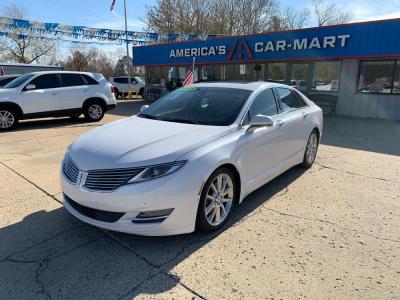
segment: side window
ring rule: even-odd
[[[60,87],[58,78],[57,74],[44,74],[46,75],[42,75],[35,78],[27,84],[31,84],[35,85],[35,88],[36,90],[41,89],[47,89],[58,88]]]
[[[79,86],[86,85],[86,83],[80,75],[81,74],[61,74],[61,78],[62,86],[65,87]]]
[[[116,77],[118,78],[114,78],[114,81],[115,83],[128,84],[128,80],[127,78],[119,77],[120,78]]]
[[[95,85],[99,84],[95,79],[88,75],[84,74],[80,75],[83,76],[84,79],[88,85]]]
[[[281,107],[284,112],[290,111],[293,110],[304,107],[306,105],[302,99],[299,98],[301,97],[297,95],[296,92],[289,89],[283,88],[276,88],[276,90],[280,99]]]
[[[255,116],[260,114],[263,115],[268,116],[272,116],[277,115],[278,111],[274,95],[272,91],[272,89],[267,89],[263,91],[254,99],[254,100],[249,110],[249,116],[251,121]]]

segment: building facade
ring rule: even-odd
[[[335,113],[340,115],[383,119],[400,120],[400,19],[376,21],[338,25],[253,35],[224,37],[205,41],[192,41],[134,47],[133,51],[134,65],[146,67],[146,83],[157,84],[173,82],[178,85],[184,79],[187,67],[195,60],[194,81],[237,80],[261,80],[285,83],[294,86],[313,99],[327,98],[336,100]]]

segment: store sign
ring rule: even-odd
[[[365,23],[359,23],[306,29],[293,31],[224,38],[205,41],[194,41],[135,47],[133,48],[134,64],[139,65],[173,65],[190,63],[194,56],[197,63],[219,63],[230,62],[294,60],[327,59],[353,57],[366,57],[376,55],[389,55],[400,54],[400,43],[392,37],[395,32],[400,33],[400,19]]]

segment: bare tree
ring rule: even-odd
[[[81,47],[79,48],[74,48],[70,49],[70,54],[62,64],[65,70],[72,71],[82,71],[100,73],[104,75],[107,78],[113,75],[114,73],[113,63],[110,57],[105,54],[104,52],[94,48],[88,49]]]
[[[7,30],[8,34],[0,38],[0,52],[4,60],[12,62],[25,63],[44,63],[53,64],[56,59],[56,45],[54,41],[41,39],[33,32],[28,29],[16,28],[17,29]],[[18,19],[24,19],[25,12],[22,8],[15,5],[10,5],[4,9],[3,14],[4,17]],[[4,26],[4,24],[0,24],[0,26]]]
[[[307,23],[311,15],[311,11],[307,8],[300,9],[296,9],[292,7],[286,7],[283,12],[283,16],[282,17],[286,28],[291,30],[304,28],[304,27]]]
[[[318,26],[330,25],[346,23],[352,21],[352,16],[351,12],[347,11],[343,11],[343,8],[338,8],[336,4],[333,2],[328,3],[324,0],[312,0],[313,9],[317,22]]]
[[[254,33],[266,31],[271,27],[273,17],[275,16],[278,9],[277,0],[157,0],[156,4],[147,9],[147,24],[149,29],[161,33],[170,33],[175,32],[179,33],[212,34],[241,34]]]

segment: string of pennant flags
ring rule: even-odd
[[[87,40],[120,44],[127,43],[134,45],[142,45],[154,43],[197,40],[209,40],[213,39],[218,35],[200,34],[180,34],[176,33],[162,34],[151,32],[128,31],[109,29],[94,28],[83,26],[75,26],[56,23],[48,23],[18,19],[0,17],[0,36],[5,36],[16,33],[12,32],[19,29],[24,31],[18,35],[18,39],[25,39],[35,34],[35,37],[46,39],[53,39],[55,37],[61,40],[64,38],[79,40]],[[32,31],[32,35],[28,34]]]

